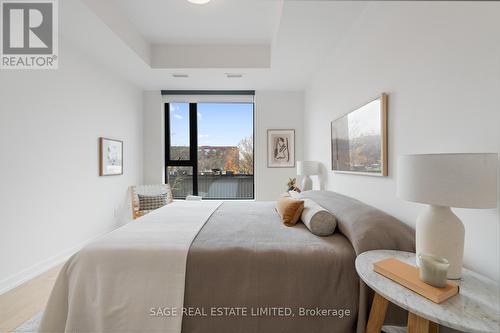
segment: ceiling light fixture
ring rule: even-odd
[[[205,4],[209,2],[211,0],[187,0],[190,2],[194,4]]]

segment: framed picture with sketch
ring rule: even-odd
[[[267,151],[268,155],[268,168],[290,168],[295,167],[295,129],[268,129],[267,134],[268,147]]]
[[[123,142],[119,140],[110,139],[101,137],[99,140],[99,176],[123,175]]]

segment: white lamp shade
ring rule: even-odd
[[[497,181],[498,153],[461,153],[459,154],[434,154],[404,155],[399,157],[397,175],[397,195],[405,200],[441,206],[467,208],[495,208],[497,204]]]
[[[310,175],[318,175],[319,173],[319,166],[320,166],[319,162],[313,161],[297,161],[297,175],[309,176]]]

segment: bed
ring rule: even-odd
[[[391,216],[351,198],[333,192],[321,191],[307,191],[303,196],[313,200],[336,215],[339,229],[329,237],[314,236],[302,223],[290,228],[282,224],[272,202],[176,202],[138,219],[83,249],[69,260],[62,269],[48,303],[40,328],[40,332],[170,332],[175,333],[214,332],[364,332],[369,301],[369,290],[360,281],[356,273],[354,263],[357,254],[374,249],[389,249],[414,251],[414,231]]]

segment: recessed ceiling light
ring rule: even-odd
[[[187,74],[173,74],[171,75],[175,78],[187,78],[190,76]]]
[[[227,78],[242,78],[243,76],[243,74],[237,73],[227,73],[225,74]]]
[[[211,0],[187,0],[190,2],[194,4],[205,4],[209,2]]]

